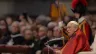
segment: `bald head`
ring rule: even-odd
[[[69,37],[70,36],[75,33],[73,32],[76,32],[77,28],[78,30],[79,24],[75,21],[70,21],[67,25],[67,29]]]

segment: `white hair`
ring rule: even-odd
[[[13,25],[17,25],[19,28],[19,22],[17,21],[15,21],[11,24]]]
[[[67,24],[74,24],[75,27],[78,27],[79,25],[79,23],[75,21],[71,21]]]

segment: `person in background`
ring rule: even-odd
[[[0,28],[2,31],[3,32],[3,36],[10,36],[10,31],[9,31],[7,22],[3,19],[1,19],[0,22]]]
[[[52,29],[59,24],[55,23],[57,22],[51,21],[53,22],[49,22],[47,26],[48,28]]]
[[[61,32],[59,28],[60,27],[54,27],[53,32],[54,30],[53,34],[54,38],[60,38],[61,36]]]
[[[47,38],[48,36],[49,40],[54,38],[53,35],[53,29],[48,29],[47,34]]]
[[[38,33],[39,39],[36,43],[34,47],[35,47],[36,54],[38,54],[42,53],[42,49],[45,47],[45,43],[50,39],[47,37],[47,28],[44,26],[40,26],[42,27],[39,27]]]
[[[69,16],[65,16],[63,20],[63,21],[65,25],[65,27],[70,20],[70,17]]]
[[[94,40],[93,35],[92,37],[92,32],[89,24],[86,20],[84,16],[85,16],[87,8],[87,4],[88,5],[86,0],[73,0],[72,5],[72,10],[74,13],[75,17],[77,20],[79,24],[79,28],[81,29],[84,34],[86,38],[86,41],[87,39],[90,45],[91,45]]]
[[[61,34],[60,28],[56,26],[53,30],[53,34],[54,38],[49,40],[48,42],[50,43],[47,43],[48,45],[54,48],[59,47],[60,47],[64,46],[65,42],[65,39],[64,38]]]
[[[64,15],[68,15],[67,9],[65,5],[62,1],[55,0],[55,2],[52,2],[50,8],[50,14],[52,21],[57,21],[61,18],[60,17],[66,16]]]
[[[28,21],[27,17],[27,13],[23,13],[19,16],[19,20],[22,22],[23,21],[24,22]]]
[[[24,38],[25,42],[24,40],[23,45],[26,45],[30,47],[34,47],[34,36],[31,34],[33,34],[31,30],[31,29],[26,28],[24,31]]]
[[[57,26],[53,28],[53,37],[54,35],[53,39],[51,35],[51,39],[48,39],[50,40],[46,42],[46,46],[43,50],[43,54],[49,54],[47,53],[52,54],[54,54],[54,50],[56,49],[60,49],[65,45],[65,41],[63,36],[61,36],[61,32],[59,27]],[[52,31],[51,30],[51,32],[52,32]]]
[[[32,30],[33,32],[32,33],[34,34],[32,34],[35,38],[36,43],[39,39],[38,34],[38,33],[37,29]]]
[[[20,33],[23,37],[24,35],[24,31],[26,28],[26,26],[22,26],[21,28],[20,26]]]
[[[26,26],[26,23],[25,22],[21,22],[19,23],[20,27]]]
[[[4,38],[2,30],[0,28],[0,43],[1,45],[2,41]]]
[[[7,16],[6,19],[6,21],[8,25],[8,29],[10,30],[11,29],[11,25],[13,22],[13,20],[11,16]]]
[[[35,38],[32,30],[26,27],[24,30],[24,36],[23,34],[24,38],[24,42],[21,44],[27,47],[31,47],[32,51],[31,49],[30,52],[31,54],[35,54],[34,48],[35,44]]]
[[[27,13],[23,13],[19,16],[20,24],[21,25],[25,25],[25,26],[29,25],[28,16],[28,14]]]
[[[23,36],[21,36],[20,32],[19,28],[20,30],[19,23],[20,22],[14,21],[11,26],[11,35],[10,36],[3,39],[3,43],[1,44],[12,45],[21,45],[24,40]]]
[[[61,50],[62,51],[56,51],[60,53],[56,53],[59,54],[78,54],[79,52],[86,51],[90,51],[90,46],[87,40],[86,41],[86,37],[85,37],[83,32],[79,29],[79,24],[75,21],[70,21],[67,25],[68,36],[70,36],[70,38],[66,44]]]

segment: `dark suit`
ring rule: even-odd
[[[15,37],[7,36],[9,37],[4,37],[1,41],[0,39],[0,44],[8,44],[8,42],[12,39],[13,44],[11,45],[21,45],[22,44],[24,40],[23,36],[22,36],[17,33],[15,34],[13,34],[11,35]]]
[[[45,43],[50,39],[47,37],[45,37],[35,42],[35,44],[34,48],[35,52],[39,50],[41,50],[45,47]]]

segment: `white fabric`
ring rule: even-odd
[[[10,46],[14,44],[13,39],[14,38],[22,35],[20,34],[16,34],[18,35],[11,35],[11,39],[8,41],[7,45],[11,45]]]
[[[19,37],[17,36],[22,36],[22,34],[18,34],[16,35],[11,35],[12,38]]]
[[[91,47],[92,49],[92,51],[96,52],[96,33],[95,36],[94,41]]]
[[[37,50],[39,51],[36,51],[36,54],[41,54],[41,50]]]
[[[77,21],[80,23],[85,20],[85,19],[86,18],[82,17]]]
[[[7,44],[8,45],[12,46],[14,43],[12,37]]]
[[[80,54],[96,54],[96,52],[79,52],[81,53],[77,53]]]
[[[58,25],[59,25],[59,28],[61,28],[65,25],[62,24],[64,24],[63,21],[60,21]]]

